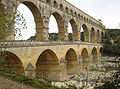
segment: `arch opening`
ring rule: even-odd
[[[103,30],[101,33],[101,38],[105,37],[104,36]]]
[[[55,71],[58,67],[56,67],[60,64],[59,63],[58,59],[56,55],[52,50],[48,49],[44,51],[40,54],[40,55],[36,63],[36,71],[37,75],[41,75],[39,76],[43,75],[42,76],[48,77],[49,74]]]
[[[86,25],[84,23],[81,28],[81,41],[85,42],[89,42],[89,32]]]
[[[93,62],[97,62],[98,61],[97,50],[94,46],[94,48],[92,50]]]
[[[18,56],[11,52],[7,51],[6,52],[2,52],[2,54],[4,57],[6,61],[5,64],[7,63],[7,67],[12,70],[19,73],[24,74],[24,68],[22,63]],[[4,64],[3,63],[3,65],[4,65]]]
[[[68,22],[70,22],[72,29],[72,39],[73,41],[77,41],[79,39],[78,36],[78,31],[76,22],[72,19]],[[68,28],[68,30],[69,30],[69,29]]]
[[[99,51],[101,55],[102,57],[103,55],[103,48],[101,47]]]
[[[88,52],[86,48],[84,48],[81,53],[83,66],[86,65],[88,65],[89,60],[88,57]]]
[[[97,43],[101,42],[100,41],[100,32],[101,31],[97,30]]]
[[[51,0],[47,0],[46,2],[50,4],[51,2]]]
[[[63,12],[64,9],[62,4],[60,4],[60,10],[62,10]]]
[[[23,13],[23,17],[26,19],[27,29],[28,30],[21,30],[21,34],[24,35],[20,38],[15,38],[18,40],[26,40],[28,39],[33,40],[30,38],[34,37],[34,40],[44,40],[44,30],[43,26],[44,28],[43,24],[43,20],[41,16],[41,14],[39,10],[34,3],[33,3],[29,1],[25,1],[21,2],[17,8],[17,9],[22,15]],[[27,15],[26,13],[27,11]],[[17,33],[16,35],[18,35]]]
[[[67,71],[69,74],[73,72],[71,71],[73,71],[75,66],[77,66],[75,62],[77,61],[77,55],[74,49],[70,48],[67,52],[65,58],[65,59],[67,62]]]
[[[92,26],[91,33],[91,42],[95,42],[95,30]]]
[[[66,9],[66,13],[69,14],[69,11],[67,6]]]
[[[65,35],[64,24],[61,16],[59,16],[61,15],[56,12],[54,12],[51,16],[49,22],[49,27],[52,27],[50,28],[49,29],[49,33],[52,33],[51,34],[51,35],[49,34],[49,40],[53,40],[53,41],[57,40],[61,40],[61,41],[65,40]],[[56,24],[52,25],[54,24],[52,23],[58,23]],[[54,22],[52,22],[53,20],[54,18]],[[51,19],[51,17],[52,17],[52,18]],[[52,34],[53,34],[54,35],[52,35]]]

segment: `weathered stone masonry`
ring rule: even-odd
[[[79,74],[81,70],[82,72],[82,67],[86,66],[90,66],[95,63],[101,60],[101,53],[102,45],[98,43],[100,42],[105,33],[98,25],[99,24],[97,20],[85,13],[71,4],[64,0],[0,0],[0,11],[2,11],[6,13],[10,13],[11,11],[15,11],[20,3],[24,4],[32,11],[36,25],[36,41],[14,41],[14,29],[11,29],[11,34],[5,39],[9,41],[1,41],[1,43],[6,44],[7,44],[7,48],[6,50],[8,55],[7,55],[6,59],[8,60],[9,64],[9,68],[10,68],[20,73],[26,74],[28,76],[42,75],[47,78],[54,80],[58,80],[63,81],[67,79],[66,75],[69,74]],[[58,26],[58,41],[54,42],[52,42],[48,41],[49,35],[49,19],[52,14],[55,18],[57,22]],[[68,41],[68,23],[69,21],[72,27],[72,40],[74,41]],[[85,42],[81,42],[81,27],[83,27],[84,31],[84,38]],[[2,45],[1,48],[4,50]]]

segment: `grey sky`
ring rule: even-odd
[[[108,28],[118,28],[120,21],[120,0],[65,0],[71,3],[75,6],[79,8],[81,10],[90,15],[96,19],[102,19],[103,24]],[[35,25],[33,16],[31,15],[29,9],[22,5],[21,4],[18,8],[19,11],[23,14],[25,19],[26,19],[28,27],[28,29],[23,31],[22,32],[23,36],[19,39],[27,39],[31,36],[34,36],[35,34]],[[55,20],[53,16],[51,16],[50,21],[49,28],[51,33],[52,32],[58,32],[57,29],[58,31],[57,27],[57,23],[55,23]],[[69,25],[68,31],[71,32],[71,28]],[[54,27],[53,25],[54,22]]]

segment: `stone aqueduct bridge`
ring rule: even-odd
[[[20,73],[26,73],[26,75],[30,75],[25,70],[28,65],[32,64],[36,70],[35,69],[36,74],[41,74],[49,78],[50,79],[56,80],[60,80],[62,81],[67,79],[66,75],[69,74],[77,74],[81,72],[79,71],[83,69],[81,68],[84,66],[92,65],[90,64],[95,63],[101,59],[101,53],[100,53],[102,46],[102,45],[98,43],[100,42],[102,37],[103,37],[105,32],[100,28],[99,27],[99,22],[92,17],[77,8],[66,1],[64,0],[14,0],[11,2],[8,0],[0,0],[0,11],[6,12],[10,12],[16,10],[17,6],[21,3],[25,4],[28,8],[32,11],[36,25],[36,40],[38,41],[5,41],[0,43],[8,44],[7,45],[7,57],[9,65],[9,67]],[[52,14],[55,18],[57,22],[58,26],[58,41],[54,42],[48,41],[49,35],[49,19]],[[74,41],[68,41],[68,23],[69,21],[72,27],[72,40]],[[11,31],[11,33],[6,40],[14,40],[14,31]],[[83,27],[84,33],[84,42],[82,42],[81,37],[81,27]]]
[[[76,41],[72,42],[59,41],[55,42],[43,41],[45,42],[37,41],[18,41],[10,42],[12,41],[9,41],[5,42],[1,42],[4,43],[5,47],[7,47],[7,58],[9,65],[9,67],[20,73],[25,73],[25,70],[27,66],[30,62],[33,65],[36,70],[36,74],[41,74],[49,78],[49,79],[60,80],[62,81],[67,79],[66,75],[69,74],[79,74],[84,66],[88,66],[94,64],[100,60],[101,60],[101,51],[102,45],[95,43],[80,42]],[[6,44],[8,45],[5,45]]]
[[[36,40],[48,40],[49,36],[49,19],[52,14],[55,18],[57,22],[58,26],[58,40],[68,40],[68,23],[69,21],[72,27],[72,37],[74,41],[79,40],[81,40],[81,27],[83,27],[85,34],[84,34],[86,43],[87,42],[91,41],[94,42],[100,42],[101,35],[102,37],[104,33],[105,32],[100,29],[102,28],[99,28],[99,22],[95,19],[82,11],[66,1],[67,0],[10,0],[13,2],[11,2],[8,0],[0,0],[1,4],[0,5],[0,11],[8,12],[8,13],[12,11],[16,10],[16,9],[20,3],[22,3],[26,5],[31,11],[33,13],[35,24],[36,22]],[[6,39],[10,40],[13,40],[14,38],[14,31],[11,31],[11,36],[10,36]]]

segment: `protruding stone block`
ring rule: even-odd
[[[35,76],[35,68],[34,67],[30,62],[25,69],[25,72],[26,76],[31,77],[29,78],[34,78]]]

